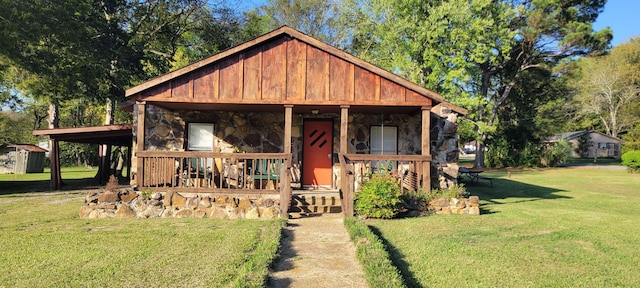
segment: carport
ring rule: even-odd
[[[110,169],[111,147],[116,146],[128,147],[128,151],[131,151],[132,141],[133,137],[131,124],[116,124],[103,126],[72,128],[63,128],[40,130],[34,130],[32,135],[41,136],[49,136],[51,144],[50,150],[51,170],[51,190],[60,190],[62,183],[60,168],[60,163],[59,142],[62,141],[76,143],[99,144],[99,151],[100,161],[98,173],[98,180],[101,184],[107,179],[110,173]],[[130,177],[131,165],[131,157],[129,156],[126,163],[127,171],[127,177]],[[104,144],[107,148],[103,149]]]

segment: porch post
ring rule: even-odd
[[[137,105],[137,115],[136,144],[135,153],[132,153],[132,155],[136,155],[136,160],[137,164],[135,176],[136,180],[136,184],[139,190],[143,185],[143,171],[144,173],[143,164],[143,160],[141,157],[137,157],[137,152],[144,150],[144,146],[145,116],[145,102],[138,102]]]
[[[431,106],[422,106],[422,125],[421,129],[422,155],[425,156],[430,155],[430,130]],[[431,165],[430,161],[422,161],[422,185],[423,189],[429,189],[425,191],[429,191],[431,188],[431,182],[430,175]]]
[[[52,190],[60,190],[61,186],[61,179],[59,147],[59,142],[55,139],[51,139],[50,162],[50,177],[51,181],[50,184]]]
[[[292,111],[293,105],[284,105],[285,109],[284,141],[283,140],[284,145],[283,150],[284,148],[284,153],[292,153],[291,148],[292,123]],[[286,163],[288,168],[292,164],[290,163]],[[289,157],[289,162],[291,161]]]
[[[341,163],[340,178],[341,186],[340,184],[343,195],[343,212],[345,216],[349,217],[354,215],[353,204],[353,189],[349,189],[353,183],[349,183],[347,179],[347,167],[346,163]],[[345,155],[348,151],[348,127],[349,105],[342,105],[341,108],[340,138],[339,150],[340,154]]]

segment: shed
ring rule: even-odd
[[[32,144],[9,144],[0,146],[0,173],[5,174],[15,174],[38,173],[42,173],[44,169],[44,161],[47,150]]]

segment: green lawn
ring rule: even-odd
[[[503,172],[487,172],[482,175],[495,177],[493,189],[485,183],[468,187],[472,194],[480,196],[483,216],[434,216],[386,221],[372,220],[367,222],[372,230],[381,236],[409,287],[606,287],[619,286],[634,287],[640,283],[640,248],[640,175],[606,169],[585,169],[558,168],[560,169],[513,171],[510,178]]]
[[[47,192],[23,192],[10,193],[3,191],[0,196],[0,287],[262,287],[269,272],[267,268],[277,254],[283,220],[259,221],[249,220],[184,219],[79,219],[78,214],[86,194],[77,191]],[[30,183],[42,181],[36,174],[28,174],[22,183]],[[19,190],[20,183],[10,185],[6,180],[0,180],[0,186]],[[84,178],[82,171],[70,171],[66,178],[63,171],[63,179],[68,179],[73,174],[80,178]],[[94,170],[84,176],[93,177]]]
[[[50,190],[50,173],[49,168],[45,168],[44,173],[14,174],[0,174],[0,195],[16,193],[44,191]],[[70,187],[74,187],[89,182],[93,179],[97,172],[97,169],[90,169],[83,167],[61,167],[61,176],[65,185],[63,189]]]

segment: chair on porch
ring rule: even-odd
[[[183,173],[183,180],[184,178],[183,186],[188,187],[214,187],[212,182],[214,177],[219,177],[220,173],[220,169],[218,164],[215,160],[212,166],[206,164],[210,164],[206,158],[199,158],[189,158],[185,159],[185,169]]]
[[[266,189],[276,189],[276,185],[280,180],[280,167],[283,165],[284,161],[283,159],[258,159],[256,164],[253,168],[251,165],[248,168],[248,184],[251,183],[255,185],[256,181],[267,185]],[[255,171],[250,171],[255,167]]]

